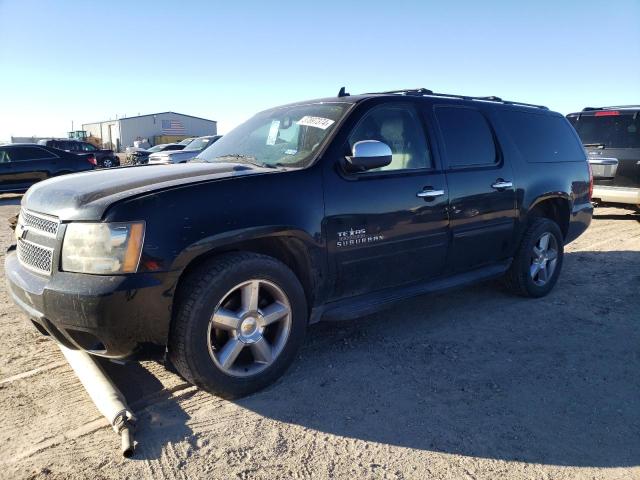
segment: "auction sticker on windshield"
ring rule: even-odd
[[[319,128],[324,130],[331,126],[335,121],[327,118],[311,116],[303,116],[297,123],[298,125]]]

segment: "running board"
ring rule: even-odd
[[[418,284],[412,284],[408,286],[398,287],[380,292],[376,292],[333,302],[325,305],[320,312],[313,312],[310,324],[319,321],[344,321],[372,314],[395,305],[407,299],[422,295],[438,293],[471,285],[482,281],[500,277],[507,271],[511,264],[512,259],[503,262],[480,268],[471,271]]]

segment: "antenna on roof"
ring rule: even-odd
[[[341,87],[337,96],[340,98],[341,97],[351,96],[350,95],[350,94],[346,92],[346,88],[344,87],[345,86]]]

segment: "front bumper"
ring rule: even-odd
[[[170,273],[142,273],[131,275],[108,276],[58,272],[49,277],[33,273],[22,266],[18,260],[16,251],[7,253],[5,261],[5,272],[9,293],[16,304],[29,316],[40,331],[49,334],[70,348],[82,349],[90,353],[111,358],[125,358],[131,356],[143,344],[166,345],[171,315],[173,286],[177,279]]]
[[[592,199],[607,203],[614,203],[636,205],[640,205],[640,188],[608,186],[594,184]]]

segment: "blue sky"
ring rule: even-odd
[[[84,122],[169,110],[218,120],[222,134],[259,110],[287,102],[334,95],[343,84],[351,93],[423,86],[437,91],[474,95],[495,95],[510,99],[544,104],[564,114],[589,105],[640,104],[640,0],[576,1],[416,1],[354,2],[325,0],[321,2],[287,1],[73,1],[0,0],[0,141],[12,135],[64,135],[74,121],[77,129]]]

